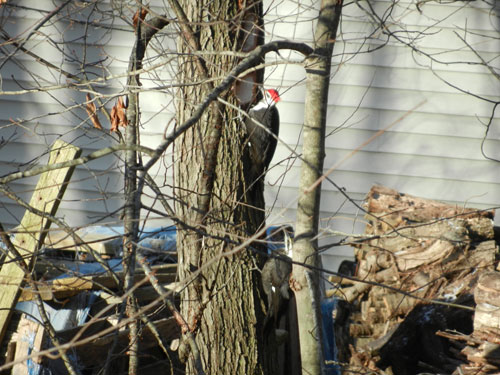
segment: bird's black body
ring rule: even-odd
[[[249,117],[245,122],[249,141],[251,162],[252,164],[251,171],[252,179],[255,180],[262,178],[267,170],[274,155],[276,149],[280,123],[279,113],[275,105],[279,99],[279,95],[277,98],[266,95],[262,101],[249,110]]]

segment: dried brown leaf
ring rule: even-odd
[[[128,120],[126,116],[126,108],[123,101],[122,97],[119,97],[116,104],[115,105],[112,109],[111,114],[111,132],[119,130],[118,129],[118,127],[126,127],[128,124]]]
[[[126,116],[126,108],[123,101],[122,97],[119,97],[118,100],[118,111],[117,113],[120,120],[120,125],[124,127],[126,127],[128,124],[128,120]]]
[[[110,131],[113,132],[118,130],[119,120],[117,114],[117,110],[116,106],[114,106],[111,111],[111,115],[110,113],[111,119],[111,127]]]
[[[87,103],[86,105],[86,109],[87,113],[95,128],[102,130],[103,128],[98,118],[96,111],[96,105],[92,101],[90,94],[87,93],[86,98]]]

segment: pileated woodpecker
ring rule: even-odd
[[[278,93],[275,89],[264,90],[264,98],[260,101],[248,111],[249,117],[245,119],[246,130],[249,138],[250,154],[252,164],[251,171],[252,181],[259,179],[265,174],[273,157],[277,143],[277,137],[279,133],[279,113],[275,105],[281,99]]]

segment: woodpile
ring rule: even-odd
[[[373,186],[366,199],[367,222],[364,239],[352,239],[357,265],[355,280],[342,279],[337,288],[329,292],[341,299],[337,313],[335,330],[340,362],[344,362],[344,373],[355,371],[369,371],[373,373],[402,375],[426,373],[435,374],[487,374],[500,373],[500,275],[494,270],[498,249],[495,239],[493,223],[494,212],[454,206],[411,196],[380,186]],[[338,282],[339,277],[332,277],[331,281]]]
[[[467,374],[471,373],[480,375],[485,374],[496,374],[500,373],[500,272],[488,272],[482,274],[479,278],[474,293],[474,298],[476,305],[474,320],[474,330],[471,336],[466,340],[467,345],[462,351],[470,363],[461,367],[463,373]]]

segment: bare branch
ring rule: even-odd
[[[165,151],[174,141],[178,137],[195,124],[200,118],[209,105],[214,101],[236,81],[240,76],[243,73],[254,66],[260,63],[260,59],[267,53],[274,52],[285,49],[293,50],[301,53],[308,57],[313,51],[311,47],[304,43],[299,43],[287,41],[274,41],[258,47],[254,50],[234,68],[231,71],[223,81],[208,94],[191,117],[185,123],[178,126],[176,130],[167,135],[160,145],[156,149],[150,161],[144,165],[144,170],[149,170],[158,160]]]

